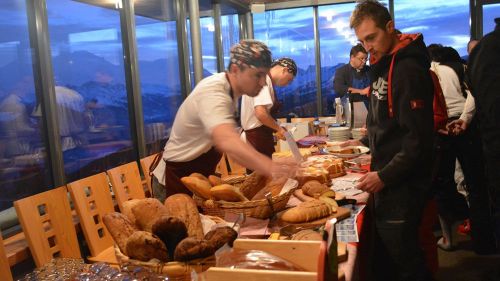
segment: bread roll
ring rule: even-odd
[[[238,234],[235,230],[230,227],[226,226],[227,227],[220,227],[210,231],[205,235],[205,240],[207,240],[216,250],[222,247],[222,246],[227,243],[231,248],[233,245],[233,241],[237,238]]]
[[[167,210],[166,216],[176,217],[180,219],[187,227],[188,237],[193,237],[197,239],[203,239],[204,236],[202,224],[196,204],[192,198],[186,194],[178,193],[180,194],[175,194],[167,198],[164,203]]]
[[[223,184],[211,188],[210,192],[212,197],[216,199],[217,200],[222,200],[230,202],[237,202],[248,201],[248,200],[240,191],[237,187],[227,184]]]
[[[268,178],[255,172],[253,172],[248,177],[247,176],[243,182],[240,187],[240,191],[249,199],[254,197],[259,191],[265,187],[267,179]]]
[[[136,219],[133,213],[132,208],[137,205],[137,203],[141,201],[140,199],[133,199],[126,201],[122,204],[122,208],[123,208],[121,212],[123,214],[135,225],[136,225]]]
[[[127,240],[132,234],[138,230],[125,215],[117,212],[112,212],[114,213],[109,213],[103,216],[103,221],[108,231],[111,235],[123,254],[127,255],[126,244],[127,244]]]
[[[331,206],[322,201],[318,200],[313,200],[311,201],[303,202],[297,206],[287,210],[282,214],[281,219],[283,221],[293,223],[299,223],[313,221],[330,215],[332,212]]]
[[[315,180],[310,180],[312,181],[307,181],[301,188],[304,194],[313,197],[317,199],[321,195],[325,192],[329,190],[329,188],[325,185]]]
[[[209,181],[212,186],[216,186],[219,185],[224,184],[224,183],[221,178],[214,175],[210,175],[208,178]]]
[[[193,177],[195,177],[206,182],[209,182],[209,179],[207,177],[200,173],[193,173],[188,176]]]
[[[148,261],[154,258],[167,263],[170,259],[169,258],[167,249],[165,245],[160,239],[149,232],[143,231],[136,231],[128,238],[126,247],[128,255],[130,258],[142,261]]]
[[[162,240],[165,244],[167,248],[170,257],[174,257],[175,248],[181,241],[187,237],[187,229],[184,223],[179,218],[167,216],[163,216],[155,221],[152,227],[153,234]]]
[[[139,228],[144,231],[152,232],[152,225],[156,222],[154,221],[162,216],[167,215],[167,210],[163,204],[159,200],[155,198],[147,198],[141,200],[131,209],[136,219],[136,223]]]
[[[210,256],[214,254],[216,250],[214,246],[210,244],[207,240],[201,239],[197,239],[190,237],[181,241],[176,248],[174,256],[174,260],[179,261],[187,261],[199,258],[204,258]]]
[[[193,177],[189,176],[191,177],[185,177],[181,178],[181,182],[192,192],[198,196],[204,199],[210,199],[210,190],[212,186],[208,180],[208,178],[206,181],[201,179],[197,177]]]

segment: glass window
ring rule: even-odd
[[[136,32],[138,56],[142,97],[143,111],[145,126],[145,136],[149,155],[161,150],[165,139],[169,136],[171,127],[177,111],[183,100],[180,83],[178,51],[176,32],[176,21],[162,21],[140,16],[136,16]]]
[[[75,1],[61,0],[47,0],[47,9],[53,68],[55,77],[57,107],[66,177],[70,181],[97,173],[121,164],[134,160],[130,132],[127,97],[125,82],[119,12],[114,6],[102,7]]]
[[[214,36],[215,26],[213,17],[201,17],[200,20],[201,46],[202,52],[203,74],[204,78],[218,72],[217,69],[217,58],[215,48],[214,46],[215,42]],[[192,53],[191,34],[190,25],[190,21],[188,18],[187,23],[187,28],[188,32],[187,34],[189,49],[190,62],[190,66],[192,86],[194,89],[194,81],[195,83],[194,75],[194,71]]]
[[[500,17],[500,3],[497,4],[483,5],[483,35],[485,35],[491,32],[495,29],[495,24],[494,19],[498,17]]]
[[[467,44],[470,39],[469,12],[469,0],[454,0],[446,1],[424,0],[420,1],[404,0],[399,0],[394,2],[396,28],[405,33],[423,33],[426,45],[436,43],[455,48],[461,56],[467,55]]]
[[[32,54],[29,41],[28,22],[25,1],[11,0],[4,0],[0,6],[0,154],[0,185],[2,194],[0,198],[0,211],[12,206],[13,201],[44,191],[52,185],[45,149],[45,144],[42,140],[42,122],[33,113],[38,103],[37,94],[35,90],[33,77]]]
[[[231,15],[226,15],[221,17],[221,31],[223,42],[222,41],[224,60],[224,66],[226,69],[229,63],[230,51],[231,46],[239,42],[239,23],[237,14],[233,14]]]
[[[320,46],[321,52],[320,57],[321,61],[322,93],[322,99],[323,115],[334,115],[334,98],[339,96],[339,93],[335,93],[333,85],[333,80],[337,69],[350,62],[350,50],[353,45],[357,44],[357,38],[353,31],[349,26],[349,22],[350,16],[355,6],[354,2],[348,4],[344,4],[321,6],[318,9],[318,22],[320,38]]]
[[[253,15],[254,25],[254,37],[268,45],[272,52],[273,58],[276,59],[284,56],[292,58],[296,61],[298,68],[298,72],[297,76],[292,83],[285,87],[276,87],[277,98],[282,104],[279,114],[280,117],[286,117],[290,112],[302,117],[317,116],[317,92],[316,81],[315,58],[313,10],[310,6],[306,8],[299,8],[282,10],[270,11]]]

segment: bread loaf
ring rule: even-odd
[[[216,186],[219,185],[224,184],[224,183],[221,178],[214,175],[210,175],[208,178],[209,181],[212,186]]]
[[[315,180],[311,180],[313,181],[307,181],[301,188],[304,194],[313,197],[317,199],[321,195],[325,192],[329,190],[329,188],[325,185]]]
[[[181,178],[181,182],[192,192],[198,196],[204,199],[210,199],[210,190],[212,186],[208,180],[203,180],[197,177],[193,177],[189,176],[191,177],[185,177]]]
[[[163,216],[156,220],[152,227],[153,234],[162,240],[166,246],[170,257],[174,257],[175,248],[181,241],[187,237],[187,229],[184,223],[180,219],[173,217]]]
[[[216,250],[222,247],[222,246],[227,243],[231,248],[233,245],[233,241],[237,238],[238,234],[235,230],[230,227],[226,226],[227,227],[220,227],[210,231],[205,235],[205,240],[207,240]]]
[[[175,194],[167,198],[164,203],[167,210],[166,216],[176,217],[180,219],[185,224],[188,233],[188,237],[193,237],[197,239],[202,239],[204,236],[202,224],[196,204],[192,198],[186,194],[178,193],[180,194]]]
[[[161,261],[166,262],[170,260],[169,258],[167,249],[165,245],[160,239],[149,232],[143,231],[136,231],[128,238],[126,246],[127,250],[127,253],[130,258],[142,261],[148,261],[155,258]]]
[[[240,191],[244,194],[246,198],[253,198],[259,191],[265,187],[267,179],[268,178],[255,172],[253,172],[248,177],[247,176],[243,182],[240,187]]]
[[[214,246],[210,244],[207,240],[201,239],[197,239],[193,237],[188,237],[180,242],[176,248],[174,256],[174,260],[179,261],[187,261],[199,258],[204,258],[210,256],[214,254],[216,250]]]
[[[193,173],[188,176],[190,177],[195,177],[206,182],[209,182],[209,179],[207,177],[200,173]]]
[[[211,188],[210,192],[212,197],[217,200],[222,200],[230,202],[237,202],[248,201],[248,200],[240,191],[237,187],[227,184],[223,184],[221,185],[215,186]]]
[[[253,200],[259,200],[264,199],[266,194],[271,191],[272,196],[278,196],[281,191],[281,190],[288,179],[287,177],[279,177],[273,179],[266,184],[266,186],[259,191],[257,193],[252,199]]]
[[[332,212],[331,206],[322,201],[318,200],[313,200],[311,201],[303,202],[297,206],[287,210],[282,214],[281,219],[283,221],[291,223],[299,223],[313,221],[330,215]]]
[[[135,225],[136,225],[136,219],[133,213],[132,208],[137,205],[137,203],[141,201],[140,199],[133,199],[126,201],[122,204],[122,208],[123,208],[121,212],[123,214]]]
[[[136,219],[136,223],[139,228],[144,231],[152,232],[152,225],[156,222],[154,221],[162,216],[167,215],[167,210],[163,204],[157,199],[153,198],[147,198],[141,200],[131,209]]]
[[[138,230],[125,215],[117,212],[112,212],[114,213],[109,213],[103,216],[103,221],[108,231],[112,235],[113,239],[120,249],[123,254],[127,255],[126,245],[128,237]]]

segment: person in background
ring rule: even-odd
[[[368,145],[372,154],[371,171],[359,179],[357,188],[370,193],[368,210],[373,218],[373,245],[371,255],[372,266],[370,267],[373,280],[433,280],[432,276],[426,265],[419,243],[418,231],[424,207],[427,202],[431,185],[431,177],[433,146],[433,83],[429,72],[430,62],[422,34],[396,34],[393,21],[387,9],[380,3],[372,0],[359,3],[351,14],[350,25],[359,40],[370,54],[370,80],[371,84],[370,105],[367,121],[368,136],[360,140],[348,141],[342,145]]]
[[[226,72],[215,74],[200,81],[182,104],[177,112],[169,139],[165,146],[161,160],[153,172],[153,196],[163,202],[165,198],[176,193],[192,194],[182,183],[179,179],[195,172],[208,176],[214,174],[216,166],[220,160],[223,152],[242,165],[269,177],[274,171],[279,170],[280,166],[272,164],[271,159],[259,153],[250,145],[242,141],[236,128],[235,113],[238,99],[243,95],[257,96],[266,83],[267,74],[271,65],[271,53],[266,45],[261,42],[253,40],[242,40],[230,49],[230,62]]]
[[[467,52],[469,56],[470,54],[479,41],[479,40],[472,39],[468,42],[467,47]]]
[[[447,130],[437,133],[437,152],[439,156],[439,168],[434,183],[439,212],[439,219],[441,224],[443,236],[438,242],[438,246],[445,250],[453,250],[454,246],[451,233],[451,228],[456,218],[457,213],[463,215],[458,219],[463,219],[469,212],[471,227],[471,232],[474,251],[479,254],[488,253],[491,248],[495,248],[495,239],[493,235],[488,199],[487,183],[486,183],[479,131],[477,125],[477,120],[473,119],[475,111],[474,99],[464,83],[464,66],[458,52],[450,47],[428,47],[432,60],[431,69],[438,77],[446,101],[448,116]],[[462,168],[469,196],[469,209],[463,196],[458,193],[454,177],[455,165],[457,158]]]
[[[369,78],[368,74],[369,68],[366,64],[368,54],[364,47],[359,43],[351,48],[350,53],[350,58],[349,63],[336,70],[334,80],[334,88],[335,92],[342,100],[343,108],[344,106],[344,113],[348,107],[346,104],[348,97],[350,102],[363,102],[368,109],[368,94]]]
[[[490,201],[492,205],[492,212],[494,223],[497,246],[496,248],[491,248],[489,252],[494,253],[500,246],[500,175],[498,170],[500,166],[500,57],[500,18],[495,19],[496,25],[495,30],[483,37],[471,53],[467,71],[468,84],[476,103],[476,114],[478,118],[482,144],[484,160],[490,196]]]
[[[280,139],[285,140],[284,134],[286,129],[280,126],[276,120],[274,114],[278,111],[279,104],[274,90],[274,86],[284,87],[291,83],[297,74],[297,68],[296,63],[292,59],[284,57],[276,60],[272,64],[271,68],[266,78],[266,84],[257,96],[253,97],[246,95],[242,96],[241,115],[241,125],[244,131],[243,134],[246,141],[252,145],[257,151],[271,158],[274,151],[275,153],[273,132],[276,132],[276,136]]]

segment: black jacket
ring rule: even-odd
[[[370,94],[370,110],[367,117],[368,137],[362,141],[369,144],[372,155],[372,171],[376,171],[385,185],[402,185],[408,181],[417,182],[430,182],[432,162],[433,140],[433,84],[429,73],[430,61],[422,36],[416,35],[401,35],[401,44],[396,47],[395,57],[391,68],[394,53],[383,56],[379,61],[373,61],[370,76],[371,85]],[[388,86],[389,74],[392,69],[392,83]],[[388,94],[390,86],[392,90],[392,97]],[[392,118],[389,113],[389,107],[392,108]]]
[[[368,75],[369,66],[365,66],[361,71],[357,71],[348,63],[341,67],[336,70],[333,83],[335,93],[339,97],[343,97],[347,92],[349,87],[352,87],[352,82],[353,78],[360,79]],[[357,94],[350,94],[349,97],[350,101],[354,102],[367,100],[369,99],[365,96]]]

